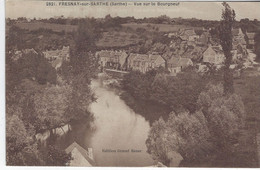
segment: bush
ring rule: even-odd
[[[179,153],[183,157],[185,161],[197,161],[206,157],[215,149],[215,154],[221,153],[222,154],[229,153],[232,151],[234,142],[239,138],[237,134],[239,130],[243,125],[244,119],[244,106],[240,96],[233,94],[226,96],[224,94],[223,85],[209,85],[206,90],[199,95],[199,98],[197,103],[198,109],[195,113],[191,114],[187,112],[180,112],[179,114],[171,113],[167,122],[165,122],[161,119],[152,124],[146,144],[148,149],[148,153],[150,153],[154,159],[160,161],[166,165],[169,165],[170,158],[169,158],[168,154],[174,151]]]

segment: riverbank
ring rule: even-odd
[[[136,113],[142,116],[147,120],[151,123],[150,124],[162,117],[166,120],[167,119],[169,114],[172,110],[168,107],[164,105],[155,102],[149,101],[140,100],[135,98],[130,94],[122,89],[122,83],[123,79],[122,78],[114,77],[104,73],[100,73],[99,76],[99,80],[101,85],[109,90],[114,91],[125,103],[128,106]]]
[[[170,108],[160,104],[153,102],[152,102],[141,100],[136,99],[128,93],[124,91],[120,94],[120,97],[126,104],[127,105],[136,113],[141,115],[145,117],[145,119],[149,121],[151,125],[154,121],[155,121],[159,119],[161,117],[165,120],[167,120],[170,112],[171,112],[171,110]]]

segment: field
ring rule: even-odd
[[[242,167],[257,167],[257,155],[256,134],[260,132],[260,106],[259,102],[260,96],[260,77],[259,72],[256,67],[245,70],[242,75],[240,79],[235,79],[234,84],[235,92],[241,96],[245,106],[246,116],[246,124],[244,129],[241,129],[239,141],[239,144],[236,149],[235,156],[233,161],[237,163],[237,166]]]
[[[68,25],[56,24],[50,23],[36,22],[32,22],[30,23],[16,23],[16,27],[17,26],[22,29],[25,29],[30,31],[34,31],[42,28],[45,29],[50,29],[55,32],[61,32],[63,31],[68,32],[72,32],[77,30],[77,26],[73,25]]]
[[[158,30],[160,32],[176,32],[180,29],[187,28],[194,28],[195,30],[198,29],[202,29],[202,27],[191,27],[184,25],[178,25],[164,24],[160,24],[144,23],[139,24],[137,23],[128,23],[126,24],[122,24],[123,27],[129,27],[135,30],[138,28],[142,28],[148,31],[156,31]]]
[[[110,48],[117,47],[123,47],[130,46],[136,44],[141,40],[138,35],[132,33],[120,32],[104,32],[101,39],[95,44],[99,47],[106,47]]]

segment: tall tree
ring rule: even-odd
[[[229,67],[230,67],[232,60],[232,52],[231,54],[233,38],[232,31],[233,26],[235,22],[235,11],[225,2],[223,2],[224,9],[222,12],[222,19],[220,23],[219,30],[220,45],[221,44],[226,60],[225,58],[224,77],[224,88],[225,94],[228,94],[233,93],[234,89],[233,88],[233,75]]]

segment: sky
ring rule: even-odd
[[[209,20],[220,20],[223,7],[222,8],[221,2],[180,2],[179,6],[165,7],[158,7],[160,6],[152,7],[146,7],[142,6],[140,7],[128,6],[126,7],[122,6],[118,7],[114,6],[93,6],[89,7],[83,6],[46,6],[46,1],[36,0],[6,0],[6,17],[13,18],[23,17],[32,18],[48,18],[62,15],[65,17],[91,17],[100,18],[105,17],[108,13],[113,17],[118,16],[122,17],[133,16],[136,18],[152,17],[156,17],[162,15],[166,15],[172,18],[180,17],[185,18],[193,18]],[[235,10],[236,14],[236,19],[239,20],[243,18],[256,19],[260,20],[260,2],[228,2],[231,7]]]

